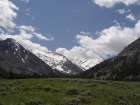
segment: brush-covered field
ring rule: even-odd
[[[29,79],[9,80],[0,80],[0,105],[140,105],[140,82],[128,82],[108,81],[95,80],[89,79],[91,80],[85,79],[72,79],[50,78],[46,78],[44,79]]]

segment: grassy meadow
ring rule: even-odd
[[[1,79],[0,82],[0,105],[140,105],[140,82],[132,82],[104,81],[100,80],[84,79],[80,79],[50,78],[46,78],[42,79],[25,79],[5,80]]]

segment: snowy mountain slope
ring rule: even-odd
[[[86,70],[90,68],[95,66],[95,65],[100,63],[101,62],[103,61],[100,59],[89,59],[87,60],[78,62],[77,65],[82,68],[84,68],[84,70]]]
[[[75,74],[79,73],[83,71],[84,70],[69,60],[64,56],[60,54],[52,52],[45,52],[34,49],[30,51],[33,53],[38,57],[43,60],[43,61],[54,69],[56,69],[61,72],[67,74]]]

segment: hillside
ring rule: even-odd
[[[123,80],[131,79],[134,80],[139,80],[140,78],[140,38],[137,39],[137,40],[133,42],[122,50],[118,55],[114,57],[104,61],[94,67],[93,67],[90,69],[77,75],[77,77],[86,78],[104,79],[108,79]]]

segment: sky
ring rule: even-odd
[[[43,52],[51,51],[59,53],[65,55],[69,59],[75,62],[83,61],[89,59],[98,59],[102,61],[116,55],[121,51],[129,44],[131,43],[139,37],[140,37],[140,0],[0,0],[0,39],[3,40],[7,38],[13,38],[21,44],[27,49],[31,50],[32,49],[36,49],[40,51],[45,51]]]

